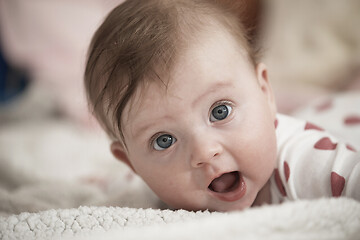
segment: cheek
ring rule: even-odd
[[[260,116],[254,115],[254,118],[250,118],[243,121],[241,129],[237,131],[241,133],[233,136],[234,143],[233,148],[236,152],[237,158],[243,169],[247,169],[251,173],[263,173],[272,172],[275,165],[277,148],[275,130],[273,125],[272,120],[268,120],[264,121],[263,119],[269,119],[269,116]]]
[[[168,204],[169,204],[168,196],[172,196],[175,195],[175,191],[179,189],[176,183],[177,178],[171,177],[171,172],[155,167],[148,167],[146,168],[142,168],[142,169],[138,171],[138,174],[146,183],[159,198]]]
[[[191,209],[198,200],[194,199],[193,189],[187,178],[180,176],[176,172],[172,172],[166,171],[166,173],[162,172],[152,173],[154,174],[153,178],[145,179],[144,180],[158,197],[167,204],[172,207],[176,208],[180,207],[183,208],[187,208]]]
[[[134,162],[134,166],[137,173],[148,185],[155,193],[161,197],[165,194],[169,194],[180,188],[179,182],[181,182],[181,180],[177,169],[181,169],[172,164],[166,163],[161,163],[159,159],[154,159],[147,157],[137,158]]]
[[[257,138],[255,149],[252,150],[256,152],[255,160],[256,159],[258,159],[257,167],[260,174],[262,173],[266,176],[271,175],[275,167],[276,158],[277,152],[277,147],[275,131],[272,126],[268,123],[268,127],[263,129],[263,130],[259,136],[258,140]]]
[[[195,207],[198,208],[200,207],[193,205],[200,201],[201,196],[198,196],[198,198],[193,198],[196,194],[196,184],[194,183],[190,173],[187,172],[181,164],[178,164],[178,162],[183,162],[178,159],[172,159],[173,161],[169,163],[163,164],[159,163],[154,159],[147,159],[150,164],[138,164],[137,168],[138,174],[147,184],[158,197],[167,204],[172,207],[180,207],[184,208],[188,207],[190,209]]]

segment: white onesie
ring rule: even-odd
[[[334,197],[345,196],[360,200],[360,153],[355,149],[359,146],[360,142],[346,142],[344,136],[336,137],[314,124],[307,121],[278,114],[275,124],[276,128],[278,152],[277,159],[277,166],[270,180],[272,203],[278,203],[285,200],[306,199],[310,199],[324,197]],[[355,104],[352,98],[353,107],[348,109],[347,113],[339,117],[339,112],[334,108],[330,108],[335,114],[337,119],[341,119],[343,127],[348,127],[353,134],[352,139],[360,139],[360,95],[358,95],[359,105]],[[336,100],[332,100],[332,104],[335,105]],[[323,107],[317,110],[324,111]],[[343,113],[345,108],[341,108]],[[329,107],[326,111],[330,111]]]

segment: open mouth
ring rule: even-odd
[[[226,201],[235,201],[243,197],[246,192],[246,185],[244,180],[242,177],[241,173],[237,171],[235,171],[231,172],[225,173],[220,176],[216,178],[209,184],[208,188],[213,195],[221,200]]]
[[[235,171],[233,172],[231,172],[223,174],[219,177],[214,179],[210,184],[208,187],[211,191],[219,193],[225,193],[230,192],[236,189],[239,184],[240,176],[239,177],[239,172]]]

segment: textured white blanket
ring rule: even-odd
[[[52,239],[56,238],[75,239],[213,239],[360,239],[360,203],[349,199],[341,198],[337,199],[323,199],[308,201],[289,202],[281,205],[266,206],[246,210],[241,212],[223,213],[197,212],[145,209],[102,207],[81,207],[77,209],[52,210],[36,213],[24,213],[0,218],[0,239]]]

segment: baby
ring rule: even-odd
[[[146,182],[149,186],[165,203],[174,208],[222,211],[239,210],[254,206],[304,198],[348,196],[360,200],[360,156],[353,147],[339,141],[315,125],[276,113],[275,100],[268,77],[267,67],[259,61],[258,52],[247,35],[247,29],[240,23],[237,12],[233,12],[230,0],[228,5],[215,0],[129,0],[114,9],[96,32],[91,45],[85,75],[85,85],[90,105],[97,119],[112,139],[111,150],[115,157],[125,163]]]

